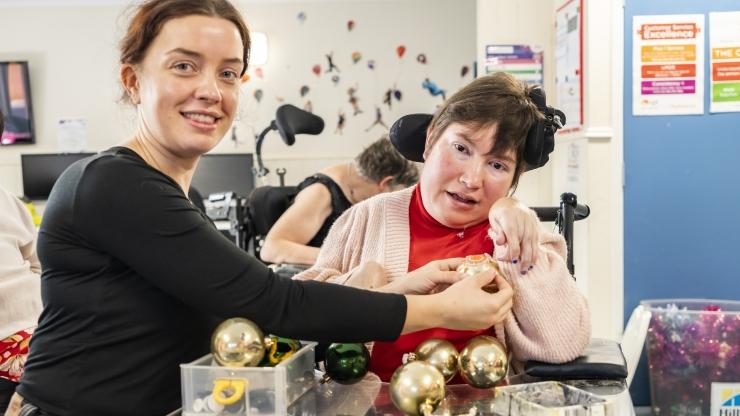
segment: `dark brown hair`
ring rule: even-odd
[[[447,127],[454,123],[458,123],[479,128],[487,127],[493,124],[497,125],[493,146],[489,154],[502,154],[513,149],[517,160],[511,189],[516,188],[520,176],[526,166],[523,157],[527,133],[537,120],[543,117],[529,97],[531,88],[517,80],[510,74],[500,72],[481,77],[471,82],[445,101],[435,114],[428,129],[429,139],[427,146],[427,151],[436,143]]]
[[[238,28],[243,44],[243,57],[244,67],[240,75],[244,74],[247,68],[250,50],[250,40],[249,31],[241,15],[231,2],[227,0],[147,0],[137,7],[126,32],[120,43],[120,63],[133,65],[141,63],[150,45],[160,32],[165,23],[172,19],[194,15],[208,16],[222,18],[231,22]]]
[[[388,176],[393,176],[389,186],[394,187],[400,185],[407,187],[412,185],[418,182],[418,169],[415,165],[404,158],[396,149],[390,141],[387,136],[383,136],[366,148],[354,159],[360,175],[375,182],[379,182],[384,178]]]

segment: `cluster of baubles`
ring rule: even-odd
[[[468,384],[477,388],[491,388],[506,375],[508,364],[507,352],[503,344],[493,337],[483,335],[472,338],[459,353],[452,343],[446,340],[430,339],[420,344],[414,353],[409,355],[409,362],[398,368],[393,375],[390,382],[390,396],[396,407],[408,415],[418,416],[430,414],[436,409],[444,398],[445,385],[459,372],[463,380]]]
[[[397,369],[390,380],[390,396],[397,408],[408,415],[430,415],[439,405],[445,397],[445,386],[458,372],[466,383],[477,388],[491,388],[506,375],[508,364],[507,352],[503,344],[491,336],[477,336],[469,341],[460,353],[448,340],[430,339],[420,344],[414,353],[410,354],[408,362]],[[298,341],[272,336],[266,337],[257,325],[245,318],[232,318],[221,323],[214,331],[211,342],[211,350],[214,358],[219,365],[230,367],[273,366],[288,358],[302,347]],[[370,355],[364,344],[356,343],[334,343],[329,346],[325,355],[325,375],[321,382],[333,381],[343,384],[351,384],[363,378],[369,369]],[[218,404],[227,405],[235,403],[243,396],[246,386],[234,380],[215,380],[212,397]],[[466,256],[465,262],[456,270],[470,276],[491,270],[501,275],[498,263],[488,254]],[[482,288],[490,292],[498,291],[494,282]]]
[[[301,348],[301,344],[295,340],[274,336],[265,337],[260,328],[250,320],[243,318],[232,318],[224,321],[214,330],[211,341],[211,352],[216,362],[221,366],[236,367],[274,366],[291,356]],[[243,396],[245,389],[244,380],[215,380],[212,397],[218,404],[227,405],[235,403]]]
[[[243,318],[231,318],[223,322],[215,329],[211,341],[211,351],[218,364],[223,366],[232,367],[273,366],[290,357],[301,348],[301,344],[295,340],[274,336],[265,336],[259,327],[250,320]]]

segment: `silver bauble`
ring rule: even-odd
[[[424,361],[432,365],[440,371],[447,382],[451,380],[457,372],[458,368],[458,358],[459,354],[455,346],[450,342],[446,340],[436,339],[429,339],[418,345],[414,354],[415,359]]]
[[[444,398],[445,392],[445,381],[442,373],[433,366],[423,361],[413,361],[398,368],[392,376],[389,387],[391,399],[396,407],[407,415],[414,416],[430,415],[437,408]]]
[[[465,382],[470,385],[479,388],[491,388],[506,375],[508,364],[507,351],[501,342],[490,336],[483,335],[472,338],[460,353],[458,361],[461,375]]]
[[[265,337],[259,327],[250,320],[243,318],[232,318],[224,321],[214,331],[211,341],[211,351],[216,361],[223,366],[233,367],[256,366],[260,363],[265,353]]]

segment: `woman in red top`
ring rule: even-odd
[[[418,185],[398,192],[377,196],[355,206],[338,219],[324,243],[316,265],[295,278],[320,280],[386,291],[410,290],[408,285],[400,289],[407,273],[423,267],[454,267],[467,255],[490,253],[497,259],[504,276],[496,279],[501,291],[492,295],[501,298],[495,327],[482,331],[456,331],[436,328],[404,335],[393,342],[376,342],[372,349],[371,370],[387,381],[409,352],[413,352],[419,343],[430,338],[448,339],[460,349],[471,338],[484,332],[504,341],[515,359],[563,362],[577,358],[589,342],[590,328],[587,305],[565,265],[565,245],[562,237],[542,229],[535,213],[512,196],[525,165],[523,156],[527,131],[541,115],[529,97],[530,89],[506,74],[501,73],[478,78],[448,99],[436,113],[427,131],[424,155],[425,163]],[[418,291],[435,289],[431,284]]]

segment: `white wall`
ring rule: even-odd
[[[263,147],[267,166],[288,168],[287,183],[295,183],[321,167],[349,159],[387,130],[377,127],[365,132],[375,118],[375,104],[382,108],[384,122],[389,126],[401,115],[412,112],[432,112],[442,99],[431,95],[420,86],[426,76],[451,93],[471,80],[475,56],[475,4],[473,0],[369,0],[365,1],[241,1],[239,5],[250,28],[267,34],[269,46],[268,63],[262,67],[264,78],[257,77],[253,66],[249,71],[252,79],[243,85],[242,103],[236,124],[238,141],[224,140],[214,152],[253,152],[254,135],[268,125],[279,103],[278,97],[301,108],[309,98],[315,113],[325,118],[326,128],[320,136],[300,136],[293,147],[284,146],[276,133],[270,133]],[[30,65],[37,145],[0,147],[0,185],[17,194],[22,193],[19,153],[57,152],[56,123],[61,118],[86,118],[88,125],[88,150],[102,150],[127,138],[133,130],[133,111],[117,101],[119,93],[117,77],[117,43],[126,25],[126,6],[116,4],[44,7],[14,3],[14,7],[0,6],[0,59],[27,59]],[[324,72],[328,64],[324,55],[331,52],[341,71],[338,86]],[[403,93],[401,101],[393,100],[391,111],[382,103],[383,92],[394,85]],[[346,90],[355,85],[362,114],[353,117]],[[346,126],[342,135],[334,134],[339,110],[346,114]],[[402,43],[407,48],[403,59],[397,58],[396,47]],[[363,57],[355,66],[350,58],[353,51],[360,51]],[[263,99],[258,104],[252,95],[257,88],[263,89]],[[418,53],[426,53],[427,65],[420,64],[415,60]],[[315,64],[321,65],[322,73],[319,78],[310,71]],[[462,65],[468,65],[472,70],[464,79],[460,74]],[[302,84],[309,86],[310,92],[302,99],[299,93]],[[367,59],[375,60],[375,71],[367,69]],[[346,25],[348,20],[355,20],[355,27],[350,33]],[[301,10],[307,17],[302,24],[296,17]]]
[[[594,337],[618,338],[622,327],[622,247],[621,128],[621,69],[618,62],[621,46],[618,0],[610,1],[597,10],[584,0],[584,125],[580,132],[556,136],[556,146],[548,166],[525,175],[518,196],[530,205],[557,205],[560,193],[576,192],[579,202],[590,206],[591,213],[588,219],[576,223],[574,239],[574,260],[579,287],[589,299]],[[548,95],[548,103],[555,103],[553,54],[555,45],[554,28],[555,11],[566,0],[521,0],[514,2],[502,0],[477,0],[477,53],[479,65],[482,69],[486,44],[545,44],[545,89]],[[580,151],[580,184],[575,186],[567,181],[569,157],[568,152],[572,144]]]
[[[580,132],[563,136],[562,144],[580,143],[584,152],[582,172],[583,185],[579,191],[579,200],[590,205],[591,215],[577,231],[576,256],[580,255],[576,273],[579,279],[585,274],[587,278],[587,292],[592,312],[593,336],[619,339],[623,326],[623,294],[622,155],[621,118],[622,89],[621,2],[617,0],[606,2],[591,2],[584,0],[583,64],[584,124]],[[555,157],[561,161],[553,166],[553,190],[555,194],[572,190],[564,183],[567,167],[566,158],[563,154],[567,146],[560,146]],[[564,2],[555,0],[553,4],[553,10]],[[585,247],[577,242],[586,242]]]
[[[477,0],[477,31],[476,52],[479,74],[485,74],[485,46],[491,44],[519,44],[542,45],[547,48],[544,53],[545,92],[549,97],[553,97],[553,56],[549,47],[552,42],[552,23],[550,5],[542,0],[519,0],[515,1],[495,0]],[[543,167],[533,171],[524,173],[518,186],[516,196],[530,206],[549,206],[556,202],[552,197],[551,171],[553,164],[548,164]]]

